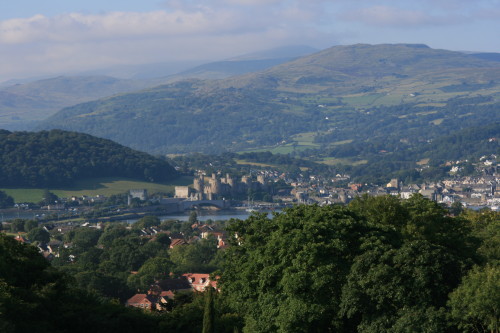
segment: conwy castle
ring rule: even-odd
[[[217,178],[216,174],[212,174],[211,178],[206,179],[203,175],[196,176],[194,180],[193,187],[185,186],[175,186],[175,198],[184,198],[192,200],[219,200],[228,197],[234,198],[236,196],[246,195],[249,190],[267,190],[266,180],[264,175],[257,175],[257,181],[253,181],[250,176],[243,176],[240,182],[227,173],[226,177]]]

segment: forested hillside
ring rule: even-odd
[[[97,138],[86,134],[57,130],[36,132],[12,132],[0,130],[0,186],[7,187],[19,187],[23,186],[38,187],[66,186],[72,184],[76,179],[113,176],[160,182],[176,178],[175,169],[165,161],[144,153],[120,145],[109,140]]]
[[[266,148],[290,144],[303,134],[312,136],[314,141],[311,147],[321,146],[322,150],[349,140],[381,140],[388,137],[396,141],[403,140],[410,142],[431,140],[464,128],[483,125],[498,119],[500,63],[480,59],[458,52],[432,49],[424,45],[399,45],[364,45],[338,46],[259,72],[216,81],[191,80],[174,83],[139,92],[112,97],[78,105],[64,109],[45,121],[40,129],[56,128],[79,131],[109,138],[130,147],[156,153],[167,153],[239,151],[252,148]]]

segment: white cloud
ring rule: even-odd
[[[0,21],[0,63],[9,65],[0,67],[0,81],[21,75],[36,75],[41,72],[62,72],[78,69],[85,70],[119,64],[133,64],[182,60],[217,60],[278,46],[294,44],[306,44],[317,47],[328,47],[338,42],[385,42],[389,40],[403,42],[424,42],[430,38],[436,41],[435,45],[439,47],[439,37],[447,45],[456,35],[452,30],[460,26],[475,28],[471,25],[477,23],[476,37],[484,34],[479,23],[489,21],[488,31],[495,31],[499,15],[498,0],[427,0],[417,1],[387,0],[278,0],[162,0],[163,10],[144,12],[131,12],[119,11],[96,14],[87,14],[76,12],[53,16],[43,15]],[[495,42],[491,37],[489,41],[482,41],[484,49],[496,49]],[[455,49],[468,49],[465,41],[459,40]],[[469,41],[477,43],[479,38]]]
[[[180,8],[142,13],[134,12],[114,12],[99,14],[68,13],[52,17],[38,15],[28,18],[11,19],[0,22],[0,62],[10,65],[0,70],[0,81],[16,76],[36,75],[41,72],[61,72],[78,69],[82,70],[119,64],[130,64],[184,60],[218,60],[257,50],[284,45],[305,43],[315,45],[326,36],[305,26],[308,22],[297,20],[300,10],[282,12],[251,10],[238,10],[232,7],[218,8],[195,6],[190,8]],[[307,16],[309,20],[315,13],[309,12]]]
[[[382,6],[374,6],[372,7],[362,8],[348,11],[339,15],[340,18],[344,20],[360,22],[369,25],[384,27],[388,27],[411,28],[416,26],[441,25],[453,24],[458,22],[463,18],[458,16],[442,16],[432,15],[429,11],[401,9],[396,7]]]
[[[67,42],[127,37],[159,35],[157,36],[173,36],[214,33],[218,33],[237,28],[240,21],[234,19],[233,13],[226,11],[216,11],[207,10],[191,12],[176,11],[172,12],[159,11],[144,13],[116,12],[100,15],[86,15],[78,13],[71,13],[51,18],[39,15],[24,19],[14,19],[0,22],[0,43],[23,43],[44,40],[48,41]]]

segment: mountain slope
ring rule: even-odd
[[[191,79],[223,79],[233,76],[265,70],[272,67],[318,51],[318,50],[308,46],[285,46],[247,54],[225,60],[203,64],[168,77],[169,82]]]
[[[40,80],[23,84],[18,84],[7,87],[0,90],[0,125],[4,128],[15,126],[19,123],[33,121],[42,120],[53,114],[62,108],[84,102],[89,101],[119,93],[123,93],[135,91],[155,85],[147,81],[133,80],[125,80],[104,76],[81,76],[67,77],[62,76],[54,78]]]
[[[161,153],[169,152],[241,150],[246,148],[288,144],[300,133],[312,133],[318,144],[311,144],[311,148],[340,141],[382,136],[392,132],[397,136],[409,131],[414,139],[425,140],[468,126],[479,125],[492,116],[498,118],[497,109],[500,92],[500,64],[475,58],[459,52],[431,49],[424,45],[366,45],[338,46],[276,66],[264,71],[216,81],[190,80],[65,108],[46,121],[41,128],[58,128],[81,131],[109,138],[138,149]],[[367,125],[373,129],[364,130]]]

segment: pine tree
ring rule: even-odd
[[[202,333],[213,333],[215,332],[214,327],[214,316],[215,318],[214,309],[214,291],[212,287],[208,287],[205,292],[205,304],[203,320],[203,326]]]

